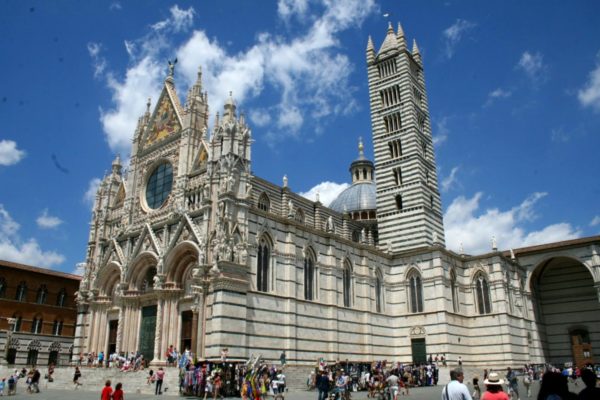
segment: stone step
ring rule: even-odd
[[[124,372],[114,368],[91,368],[86,367],[80,368],[82,376],[78,381],[82,384],[76,390],[93,391],[100,392],[106,381],[110,379],[113,387],[120,381],[126,391],[131,393],[154,394],[155,387],[154,384],[147,384],[147,380],[149,369],[142,370],[134,372]],[[60,367],[55,369],[53,376],[54,380],[52,383],[42,379],[42,386],[50,388],[71,389],[75,390],[73,382],[74,367]],[[165,395],[178,395],[179,377],[179,373],[177,367],[167,367],[163,384],[163,390]],[[0,366],[0,376],[8,375],[9,370]],[[41,368],[42,378],[46,374],[48,368]],[[24,388],[24,381],[18,382],[18,387]],[[156,367],[152,369],[156,372]],[[10,373],[14,370],[10,368]]]

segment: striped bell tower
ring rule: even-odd
[[[437,177],[422,60],[415,40],[412,51],[408,51],[402,26],[395,32],[390,22],[384,42],[377,53],[370,36],[366,50],[377,191],[377,218],[380,249],[396,252],[434,245],[444,246],[444,233],[441,203]]]

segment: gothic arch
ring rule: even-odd
[[[382,271],[380,267],[376,267],[374,271],[375,279],[374,278],[375,285],[374,290],[375,288],[375,308],[376,312],[384,312],[385,308],[385,291],[384,280]]]
[[[557,252],[553,256],[545,257],[535,265],[529,278],[528,286],[531,290],[531,299],[534,317],[539,333],[540,347],[543,352],[543,357],[554,365],[570,361],[578,365],[583,365],[593,361],[585,358],[583,349],[574,342],[574,333],[577,329],[587,331],[589,335],[589,344],[593,348],[600,348],[600,302],[597,284],[588,266],[577,257],[565,256],[563,252]],[[580,321],[579,325],[575,325],[573,321]]]
[[[138,289],[141,283],[144,278],[147,271],[151,268],[156,268],[158,271],[159,257],[155,253],[146,251],[139,254],[133,261],[127,273],[126,281],[128,284],[130,290],[134,290]]]
[[[423,287],[422,275],[417,267],[414,266],[408,269],[406,276],[407,294],[408,312],[414,313],[423,312],[424,308]]]
[[[418,265],[414,264],[411,264],[406,270],[404,276],[404,281],[407,281],[412,274],[417,274],[422,277],[423,275]]]
[[[273,255],[274,243],[271,237],[268,233],[264,232],[259,236],[257,236],[256,267],[256,290],[264,292],[268,292],[273,290],[273,278],[274,274],[273,261]]]
[[[195,267],[199,262],[201,250],[196,243],[189,241],[183,241],[176,245],[167,256],[166,263],[166,282],[167,284],[171,283],[180,288],[184,287],[183,279],[187,274],[188,270]]]
[[[592,268],[585,262],[578,258],[569,255],[557,254],[551,254],[537,262],[531,270],[531,274],[527,274],[527,280],[525,284],[525,287],[532,291],[534,282],[543,272],[546,267],[552,260],[559,259],[568,259],[577,264],[579,264],[586,268],[591,275],[594,282],[600,282],[600,277],[595,277],[595,270]]]
[[[354,293],[354,287],[353,266],[349,258],[345,257],[343,261],[342,266],[343,270],[342,279],[342,286],[343,290],[342,293],[343,299],[343,303],[345,307],[350,307],[353,305]]]
[[[102,296],[111,297],[114,292],[116,285],[120,282],[121,274],[121,266],[115,262],[111,262],[101,269],[95,280],[93,287],[99,290],[99,295]]]
[[[257,207],[259,209],[266,212],[270,212],[270,203],[271,203],[268,195],[263,191],[258,198]]]

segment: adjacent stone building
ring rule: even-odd
[[[72,354],[76,317],[75,293],[79,287],[81,276],[0,260],[0,347],[3,351],[1,359],[9,364],[47,365],[52,362],[56,365],[68,364]]]
[[[171,344],[180,349],[189,348],[200,358],[216,359],[226,350],[230,359],[246,359],[255,352],[275,361],[285,349],[289,365],[312,365],[317,358],[365,361],[384,359],[405,362],[423,362],[429,354],[444,354],[451,362],[461,356],[465,363],[482,366],[571,361],[585,351],[594,360],[600,344],[600,237],[503,252],[492,241],[489,253],[480,255],[457,254],[446,249],[422,60],[416,42],[409,52],[401,26],[396,31],[390,26],[378,52],[369,37],[366,56],[370,95],[374,163],[364,157],[364,144],[360,142],[358,158],[350,165],[353,184],[328,207],[294,194],[285,176],[281,186],[252,175],[251,159],[252,132],[231,97],[209,130],[207,94],[202,90],[201,72],[181,105],[171,69],[154,110],[149,103],[135,130],[129,170],[124,174],[118,157],[98,189],[90,231],[85,274],[79,290],[75,352],[141,352],[155,364],[164,364],[164,352]]]

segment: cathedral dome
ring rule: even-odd
[[[364,156],[364,147],[361,139],[359,139],[359,158],[353,161],[350,167],[350,171],[352,178],[352,185],[343,191],[328,207],[340,213],[352,213],[356,211],[376,210],[376,186],[374,180],[374,168],[373,163]]]
[[[340,213],[350,213],[355,211],[370,210],[376,209],[376,184],[372,181],[364,181],[360,182],[356,182],[342,192],[328,207]]]

